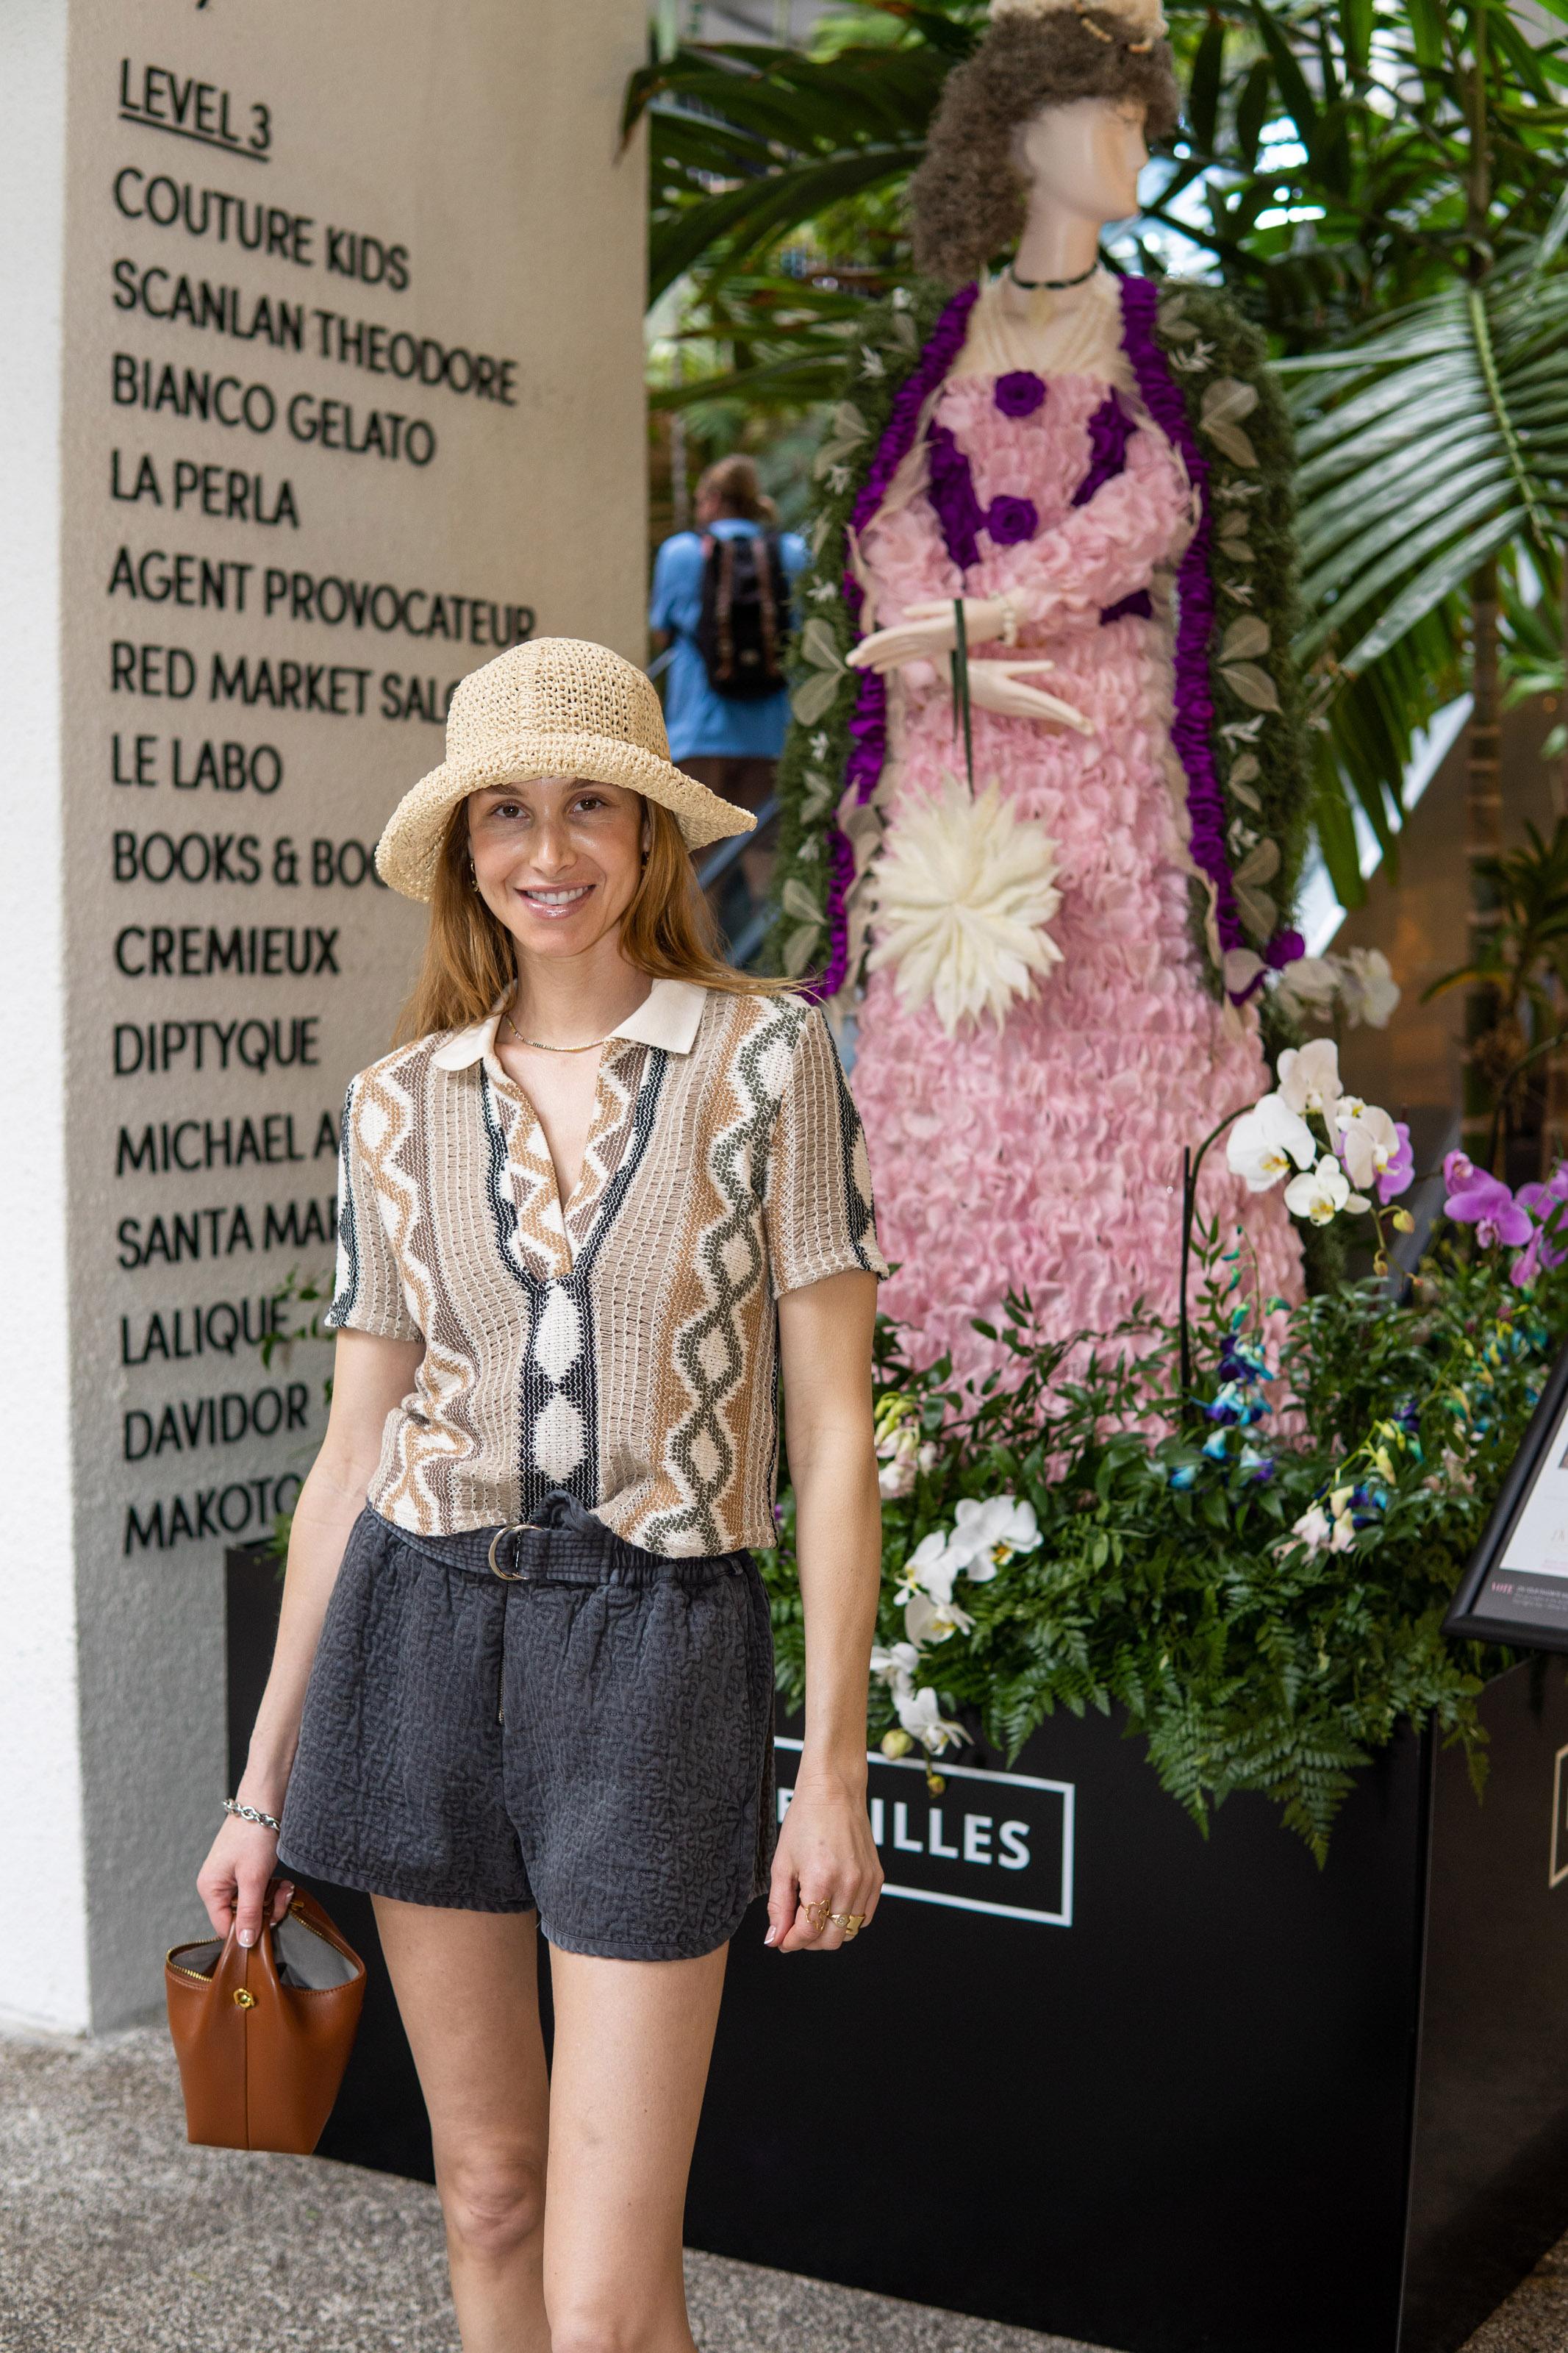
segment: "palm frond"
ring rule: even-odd
[[[1412,306],[1373,333],[1338,350],[1287,363],[1301,455],[1303,598],[1310,617],[1300,649],[1308,659],[1331,643],[1342,673],[1365,671],[1457,589],[1489,554],[1527,540],[1545,550],[1568,523],[1568,271],[1516,266],[1479,286],[1454,284]]]

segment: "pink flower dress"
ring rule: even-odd
[[[889,627],[922,599],[1007,594],[1021,617],[1017,647],[975,647],[975,662],[1013,650],[1055,663],[1032,681],[1081,712],[1097,733],[973,709],[976,787],[993,779],[1054,841],[1063,902],[1047,927],[1064,955],[999,1030],[989,1019],[946,1037],[931,1005],[906,1009],[892,969],[873,974],[858,1012],[854,1084],[875,1172],[883,1246],[899,1271],[880,1294],[922,1364],[948,1350],[964,1376],[1014,1361],[972,1331],[972,1318],[998,1322],[1008,1289],[1028,1292],[1047,1335],[1108,1331],[1141,1300],[1167,1315],[1177,1306],[1182,1151],[1271,1084],[1252,1012],[1237,1013],[1210,996],[1189,927],[1184,782],[1170,741],[1173,575],[1191,526],[1188,482],[1179,457],[1142,406],[1120,341],[1113,280],[1110,300],[1089,304],[1069,371],[1045,376],[1012,364],[993,287],[982,290],[963,353],[935,399],[924,433],[859,542],[865,628]],[[889,674],[889,750],[876,804],[888,832],[963,765],[947,681],[927,663]],[[1300,1295],[1300,1248],[1278,1191],[1254,1196],[1226,1169],[1222,1142],[1205,1160],[1199,1207],[1250,1238],[1263,1294]],[[874,865],[862,890],[876,939]]]

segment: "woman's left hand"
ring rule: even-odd
[[[874,1916],[884,1875],[871,1834],[863,1785],[802,1771],[781,1828],[773,1868],[768,1907],[770,1926],[766,1940],[782,1952],[837,1950],[847,1940],[845,1928],[830,1915],[840,1915],[867,1926]]]

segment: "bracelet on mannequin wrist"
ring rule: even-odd
[[[1001,643],[1010,649],[1017,645],[1020,625],[1020,616],[1017,607],[1011,597],[1004,593],[996,598],[1002,609]]]

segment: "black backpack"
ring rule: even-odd
[[[776,533],[759,533],[750,535],[703,536],[704,568],[701,609],[695,638],[711,687],[721,697],[745,702],[769,697],[785,687],[782,658],[791,625],[789,590]]]

